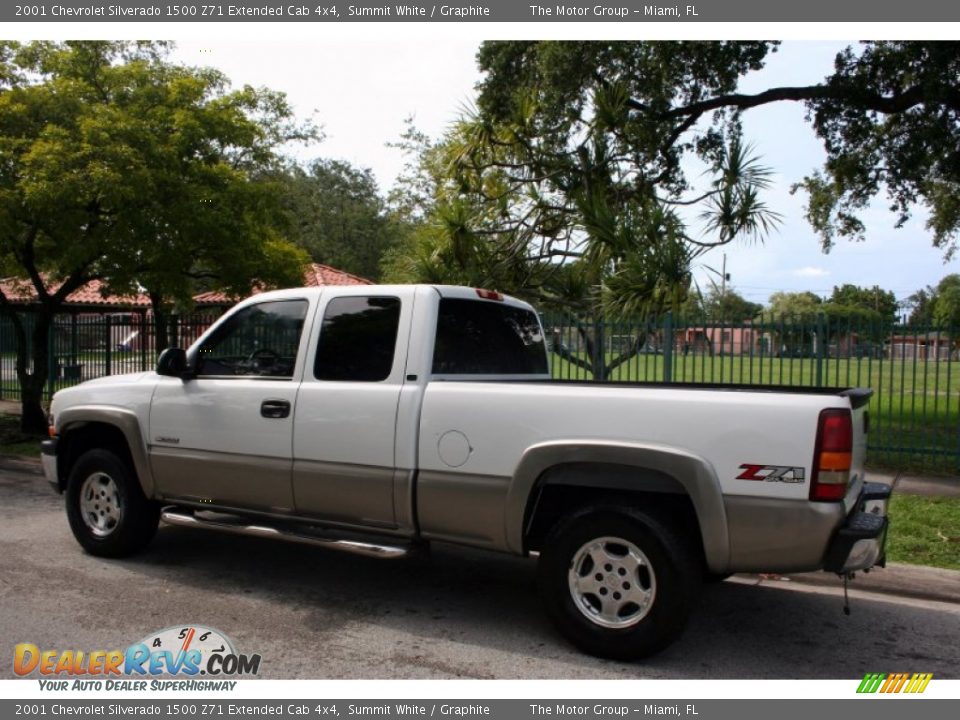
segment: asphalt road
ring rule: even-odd
[[[532,561],[438,545],[427,558],[387,562],[272,541],[221,535],[207,531],[162,527],[149,551],[133,560],[109,561],[85,555],[70,535],[61,501],[37,475],[0,469],[0,678],[12,677],[13,645],[30,641],[43,648],[96,650],[122,648],[158,629],[195,622],[216,628],[232,637],[239,652],[262,654],[261,677],[280,678],[860,678],[867,672],[931,672],[939,678],[960,678],[960,605],[853,593],[853,616],[843,616],[839,591],[789,583],[760,587],[732,580],[704,589],[699,608],[680,641],[661,654],[642,663],[627,664],[598,660],[578,653],[561,640],[540,612],[534,589]]]

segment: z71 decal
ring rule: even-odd
[[[736,479],[743,480],[774,482],[795,483],[803,483],[805,479],[805,472],[803,467],[768,465],[756,464],[741,464],[740,469],[744,471]]]

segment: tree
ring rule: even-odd
[[[841,286],[835,286],[827,304],[832,307],[834,316],[841,317],[845,315],[849,317],[869,318],[875,321],[890,324],[896,322],[897,317],[898,305],[894,292],[884,290],[875,285],[871,288],[865,288],[849,284],[845,284]]]
[[[933,324],[933,308],[936,295],[936,288],[928,286],[925,288],[921,288],[906,299],[905,305],[909,310],[908,323],[920,326]]]
[[[703,141],[703,158],[712,175],[704,187],[694,190],[649,155],[653,139],[638,132],[623,133],[621,123],[629,111],[622,87],[592,86],[569,102],[557,102],[546,79],[535,77],[526,86],[490,76],[482,87],[476,111],[467,113],[442,141],[429,147],[428,161],[437,169],[433,210],[414,250],[419,258],[443,259],[420,268],[455,278],[463,275],[490,280],[499,288],[539,301],[551,299],[558,288],[574,291],[566,296],[567,305],[587,308],[579,327],[592,327],[583,344],[596,348],[585,361],[596,377],[604,377],[612,368],[602,354],[597,322],[604,316],[625,315],[637,318],[680,307],[690,282],[691,259],[708,247],[743,237],[761,238],[777,220],[758,197],[769,181],[769,174],[733,132],[717,131]],[[738,50],[732,44],[710,77],[722,89],[737,75],[726,70],[729,61],[737,62]],[[702,232],[691,233],[683,209],[700,211]],[[517,91],[498,103],[490,88],[504,83]],[[478,58],[482,69],[489,70],[484,45]]]
[[[388,213],[371,170],[356,168],[345,162],[317,159],[305,169],[297,167],[291,169],[287,182],[286,206],[290,214],[294,240],[308,251],[314,260],[370,279],[380,279],[380,259],[396,240],[399,231]]]
[[[960,325],[960,274],[949,274],[941,279],[936,286],[928,286],[920,289],[907,298],[905,306],[911,310],[908,320],[911,324],[919,326],[929,326],[936,325],[943,327]]]
[[[932,320],[940,327],[955,332],[960,325],[960,275],[952,274],[943,278],[938,284],[932,310]]]
[[[705,316],[712,320],[733,323],[743,323],[751,320],[763,311],[763,305],[747,300],[730,287],[723,290],[713,286],[708,294],[704,297],[703,306]]]
[[[827,330],[830,340],[839,342],[844,339],[847,344],[855,337],[861,341],[867,340],[874,343],[882,343],[889,335],[890,329],[898,320],[899,305],[892,291],[886,291],[877,286],[866,288],[848,284],[834,287],[830,298],[823,303],[822,310],[827,322]]]
[[[810,318],[822,310],[823,302],[821,298],[813,293],[807,291],[801,292],[793,292],[779,291],[770,295],[768,302],[769,312],[775,319]]]
[[[695,65],[685,60],[683,43],[484,43],[477,58],[484,73],[475,113],[467,117],[451,163],[462,192],[471,194],[485,213],[476,226],[505,252],[522,246],[532,261],[564,262],[579,258],[594,269],[597,303],[609,311],[633,313],[655,312],[677,293],[661,291],[665,285],[686,290],[692,259],[707,248],[742,238],[762,238],[777,221],[759,197],[769,183],[769,173],[741,140],[737,124],[724,122],[686,141],[708,173],[708,181],[694,187],[678,164],[684,150],[663,151],[666,139],[637,118],[632,106],[638,96],[660,104],[692,84],[731,92],[740,73],[754,66],[753,56],[762,56],[764,44],[719,43],[702,46],[715,62]]]
[[[576,154],[567,139],[582,132],[586,114],[609,129],[607,144],[596,148],[605,157],[622,157],[639,170],[629,177],[633,192],[642,193],[651,184],[669,201],[690,187],[681,160],[692,153],[713,165],[724,146],[730,147],[740,136],[739,116],[755,107],[778,102],[804,102],[828,156],[824,167],[797,185],[808,193],[807,218],[820,235],[824,250],[829,250],[837,236],[863,238],[863,225],[857,214],[876,196],[885,192],[901,226],[919,203],[927,208],[934,245],[953,255],[960,221],[960,90],[955,79],[960,75],[960,42],[880,42],[847,48],[836,56],[834,72],[822,81],[803,86],[771,87],[755,94],[737,93],[736,84],[747,73],[761,68],[776,42],[489,42],[482,45],[477,59],[486,76],[481,84],[480,107],[485,115],[518,123],[533,122],[533,131],[518,136],[533,158],[520,169],[550,173],[553,165],[537,162],[556,154],[575,160]],[[735,228],[736,214],[720,213],[729,229]]]
[[[37,296],[32,333],[9,298],[0,294],[0,311],[11,318],[17,338],[16,370],[23,404],[22,426],[25,431],[44,432],[47,423],[40,403],[48,372],[48,333],[67,296],[94,278],[103,280],[108,291],[122,293],[147,287],[159,313],[173,300],[188,301],[194,278],[204,278],[232,290],[248,293],[251,283],[269,284],[298,271],[303,256],[278,234],[278,189],[267,182],[255,182],[254,174],[277,163],[276,147],[287,140],[311,138],[313,130],[295,125],[283,95],[247,87],[231,92],[219,71],[174,66],[165,61],[166,44],[118,42],[16,43],[0,43],[0,257],[3,272],[27,277]]]
[[[820,297],[809,291],[797,292],[778,291],[770,295],[768,302],[768,311],[764,317],[777,324],[773,328],[778,337],[779,352],[791,355],[807,355],[812,352],[817,334],[816,328],[818,315],[823,312],[823,302]]]

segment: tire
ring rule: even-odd
[[[159,506],[146,498],[134,471],[119,455],[107,449],[94,449],[86,452],[77,459],[69,473],[65,502],[70,527],[76,539],[87,552],[95,556],[116,558],[133,555],[146,547],[154,536],[159,522]]]
[[[547,613],[562,635],[581,650],[595,656],[624,661],[635,660],[660,651],[679,636],[697,597],[703,572],[698,554],[670,528],[644,512],[610,507],[587,508],[561,520],[548,536],[542,548],[538,568],[538,582],[541,599]]]

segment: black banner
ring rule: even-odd
[[[881,0],[839,3],[828,0],[811,0],[801,3],[771,2],[767,0],[686,0],[679,4],[607,1],[603,2],[529,2],[525,0],[489,0],[482,2],[463,1],[453,4],[415,3],[389,3],[361,0],[348,4],[328,0],[294,3],[275,0],[249,0],[245,2],[153,2],[149,0],[62,0],[58,2],[33,2],[0,6],[0,22],[294,22],[305,23],[370,22],[588,22],[624,23],[705,22],[946,22],[960,20],[960,4],[933,0],[915,0],[909,3]]]
[[[0,718],[71,717],[137,717],[194,719],[201,718],[267,717],[276,719],[337,718],[364,720],[407,718],[411,720],[462,720],[466,718],[486,718],[492,720],[533,720],[538,718],[596,720],[618,720],[654,717],[679,717],[688,720],[741,720],[775,717],[779,720],[808,720],[813,717],[855,717],[868,714],[871,720],[901,720],[907,713],[912,720],[936,720],[955,715],[958,703],[950,700],[911,699],[907,709],[903,700],[743,700],[574,700],[396,700],[358,699],[248,700],[213,696],[202,698],[135,700],[54,700],[0,701]]]

